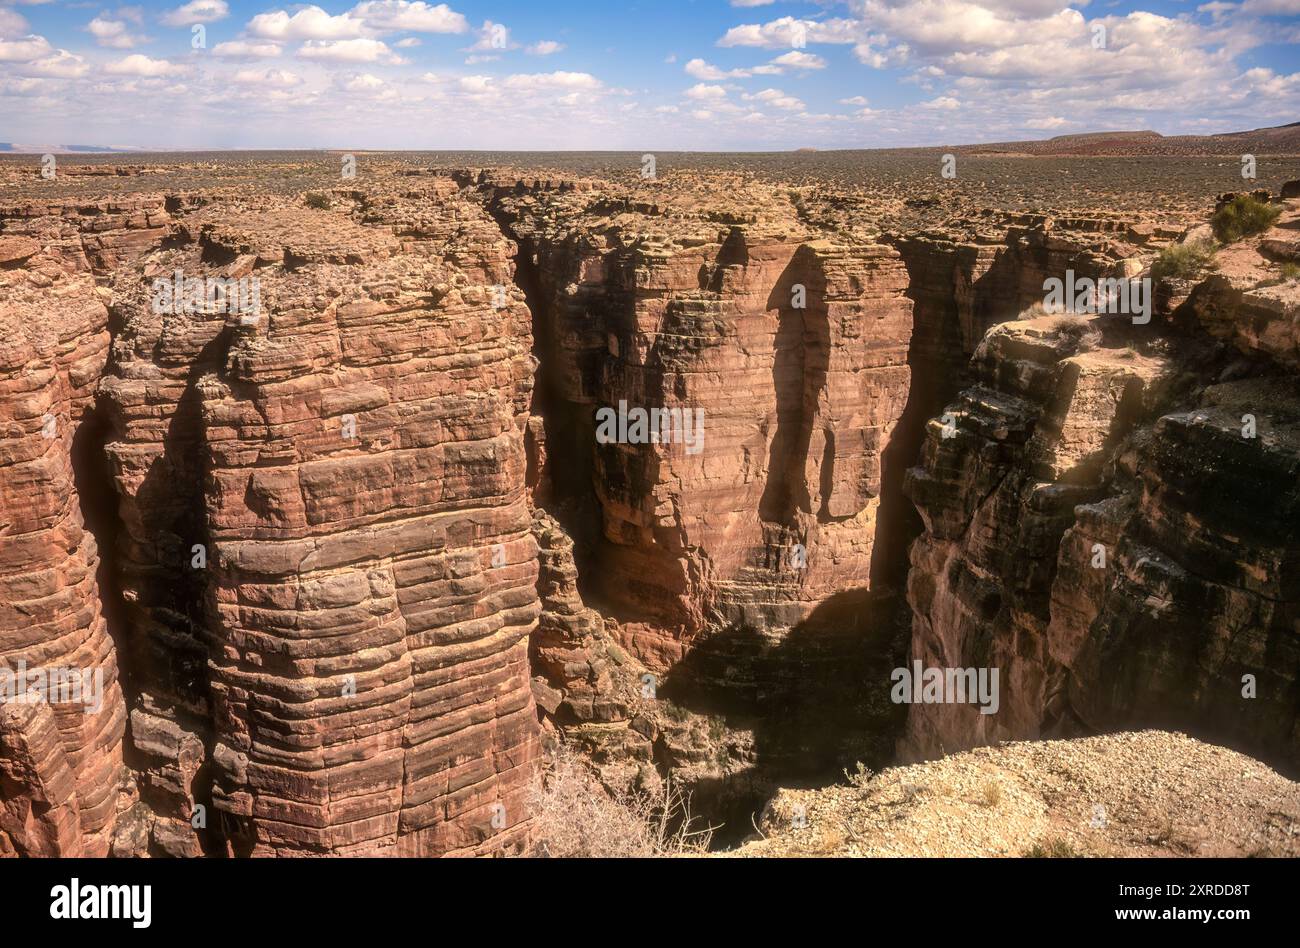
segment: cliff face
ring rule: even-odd
[[[87,272],[62,276],[60,324],[12,315],[11,388],[30,386],[38,393],[5,400],[6,410],[18,409],[31,475],[6,479],[6,507],[15,599],[3,646],[34,661],[99,662],[113,685],[99,717],[68,716],[60,757],[44,719],[5,720],[22,786],[12,796],[52,825],[9,846],[77,848],[56,805],[81,809],[83,849],[105,853],[115,805],[125,714],[94,582],[95,546],[81,526],[67,455],[76,427],[105,363],[107,296],[116,325],[111,366],[99,389],[110,423],[104,448],[119,497],[120,538],[115,565],[125,609],[120,645],[133,671],[132,756],[141,801],[119,819],[117,852],[358,853],[442,854],[509,847],[525,822],[521,795],[531,774],[538,732],[529,686],[527,640],[538,616],[536,551],[525,494],[523,429],[531,384],[529,315],[511,278],[510,247],[491,220],[445,179],[398,192],[351,198],[335,210],[196,202],[160,244],[115,268],[110,289],[98,295]],[[187,279],[225,279],[256,287],[255,308],[187,307],[180,295],[159,307],[159,283],[172,284],[177,270]],[[29,605],[42,598],[66,605],[66,614],[34,626]],[[64,433],[50,441],[39,437],[40,412],[54,410]],[[37,359],[52,366],[45,380],[30,374]],[[32,281],[43,272],[28,264],[19,272]]]
[[[588,507],[590,541],[601,564],[591,589],[619,620],[626,643],[652,667],[664,669],[681,660],[693,636],[729,624],[761,631],[791,627],[836,589],[868,586],[881,483],[881,457],[908,397],[907,342],[912,332],[905,271],[898,253],[882,243],[820,240],[771,190],[756,190],[733,203],[706,200],[700,195],[667,195],[656,205],[584,190],[504,199],[500,207],[535,275],[547,465],[542,475],[557,504]],[[681,411],[699,419],[698,441],[601,443],[597,412],[620,407]]]
[[[1294,250],[1292,210],[1273,233],[1227,251],[1217,277],[1165,285],[1156,321],[1018,316],[1041,301],[1046,278],[1136,274],[1175,231],[1109,219],[977,213],[932,229],[882,230],[863,207],[830,194],[819,201],[725,175],[664,185],[403,168],[312,195],[222,189],[0,208],[0,411],[0,663],[102,672],[102,699],[92,710],[62,702],[0,704],[0,854],[476,854],[516,850],[530,832],[526,798],[544,735],[556,729],[586,751],[610,787],[675,776],[718,812],[756,800],[783,774],[821,775],[862,760],[931,756],[990,741],[1152,724],[1193,729],[1281,759],[1297,759],[1297,537],[1300,440],[1294,285],[1262,286],[1259,274]],[[890,671],[911,657],[927,666],[999,668],[1000,708],[890,702]],[[225,287],[213,305],[187,303],[191,282]],[[634,418],[653,409],[673,420],[655,439]]]
[[[73,463],[93,404],[93,392],[105,364],[109,342],[107,310],[96,286],[72,208],[26,206],[6,212],[0,243],[0,526],[0,666],[12,671],[0,707],[0,854],[105,856],[123,780],[122,753],[125,713],[114,650],[102,609],[97,575],[101,553],[83,515]],[[51,675],[69,684],[68,702],[45,700]],[[12,675],[30,668],[41,681],[16,683]]]
[[[1189,291],[1166,288],[1167,310],[1145,328],[1123,317],[1033,319],[999,326],[986,336],[973,359],[974,383],[929,428],[919,467],[908,472],[906,488],[926,526],[911,552],[908,597],[915,614],[911,657],[929,666],[1001,668],[1001,710],[990,716],[967,704],[913,705],[901,749],[906,757],[930,757],[986,742],[1146,725],[1188,727],[1294,767],[1297,756],[1300,659],[1295,636],[1300,610],[1296,572],[1300,538],[1300,396],[1294,373],[1295,284],[1261,287],[1273,242],[1286,238],[1297,210],[1291,207],[1274,233],[1226,249],[1217,274]]]

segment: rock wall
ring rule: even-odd
[[[108,313],[95,282],[76,207],[30,204],[0,208],[4,231],[0,238],[0,676],[0,697],[8,699],[0,723],[0,854],[107,855],[114,819],[127,788],[122,743],[126,716],[115,650],[102,607],[98,573],[101,552],[85,521],[73,459],[85,437],[109,344]],[[113,208],[121,213],[112,219],[96,217],[95,247],[131,243],[108,232],[134,215],[142,225],[150,210]]]
[[[1300,403],[1288,336],[1295,288],[1255,289],[1261,278],[1233,265],[1240,256],[1267,252],[1269,236],[1224,250],[1219,273],[1187,293],[1162,293],[1174,306],[1144,328],[1123,317],[1047,317],[997,326],[984,339],[973,358],[974,382],[929,428],[919,467],[908,472],[906,487],[926,526],[911,551],[908,597],[915,614],[911,657],[929,667],[999,667],[1002,705],[995,715],[964,704],[913,704],[900,750],[908,758],[930,757],[993,741],[1143,726],[1179,727],[1241,747],[1293,770],[1299,758],[1300,654],[1295,633],[1300,612],[1295,558],[1300,546]]]

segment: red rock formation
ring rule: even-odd
[[[766,208],[729,220],[718,205],[663,207],[585,193],[505,201],[505,209],[536,268],[548,456],[578,468],[550,473],[558,497],[572,500],[592,489],[599,514],[597,593],[619,621],[625,640],[642,659],[661,669],[680,661],[692,636],[733,623],[759,630],[788,630],[835,590],[868,585],[881,478],[881,454],[907,399],[910,311],[901,259],[882,244],[818,240],[794,219],[791,208],[765,193]],[[703,450],[689,451],[685,443],[600,444],[595,411],[620,406],[704,411]]]
[[[45,693],[48,705],[7,709],[0,730],[0,764],[4,817],[0,819],[0,852],[106,855],[125,775],[121,762],[125,714],[114,647],[102,610],[97,576],[100,553],[83,517],[71,458],[109,347],[106,313],[74,225],[59,218],[59,208],[32,206],[0,209],[8,231],[0,244],[0,674],[25,671],[54,675],[87,675],[88,693]]]
[[[1286,762],[1299,759],[1294,710],[1300,662],[1292,640],[1300,606],[1294,558],[1300,546],[1300,392],[1295,387],[1283,304],[1267,322],[1251,316],[1252,292],[1233,289],[1230,262],[1250,248],[1226,251],[1225,273],[1196,288],[1170,318],[1186,335],[1169,335],[1158,323],[1137,327],[1124,317],[1100,317],[1087,324],[1050,316],[996,327],[974,357],[975,383],[929,428],[920,466],[909,472],[907,488],[926,524],[912,550],[908,598],[915,612],[912,658],[934,667],[998,667],[1002,678],[1001,709],[991,716],[963,704],[913,704],[902,749],[906,757],[931,756],[994,740],[1145,725],[1191,728]],[[1230,338],[1239,354],[1213,344],[1210,337]]]
[[[208,766],[229,847],[234,853],[386,853],[420,855],[497,850],[519,839],[527,824],[521,797],[534,765],[537,724],[529,687],[526,639],[538,616],[535,551],[524,490],[523,424],[531,385],[529,314],[514,290],[498,308],[492,286],[512,287],[509,246],[493,224],[443,180],[415,193],[360,200],[354,212],[210,205],[183,221],[184,246],[152,256],[117,288],[125,327],[107,394],[117,410],[119,436],[111,443],[129,533],[124,580],[146,651],[189,670],[177,688],[148,695],[139,713],[157,738],[147,748],[161,815],[187,821],[195,801],[185,779]],[[185,275],[258,280],[260,314],[153,313],[151,282],[180,268]]]

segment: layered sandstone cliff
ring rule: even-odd
[[[911,553],[908,593],[915,617],[911,657],[930,667],[1000,667],[1003,694],[997,715],[963,704],[914,705],[901,748],[906,756],[937,756],[979,743],[1143,725],[1188,727],[1293,768],[1300,757],[1297,556],[1300,552],[1300,393],[1294,372],[1295,284],[1267,279],[1276,268],[1275,244],[1288,243],[1300,209],[1290,206],[1275,231],[1221,250],[1216,272],[1183,292],[1165,288],[1166,309],[1147,325],[1126,316],[1044,317],[999,325],[983,339],[973,361],[976,383],[929,426],[920,465],[908,473],[907,489],[926,525]]]
[[[857,761],[929,756],[997,740],[1152,725],[1189,729],[1279,761],[1299,759],[1295,571],[1300,442],[1294,282],[1271,281],[1279,261],[1295,259],[1294,207],[1272,233],[1223,251],[1217,274],[1165,285],[1154,322],[1033,315],[1049,277],[1135,276],[1183,228],[1121,219],[958,209],[931,227],[854,195],[789,191],[731,174],[637,182],[394,166],[305,194],[290,180],[0,206],[0,439],[0,662],[102,671],[98,707],[7,702],[0,710],[0,854],[477,854],[519,850],[529,832],[528,788],[550,735],[579,747],[608,787],[649,785],[669,773],[738,831],[782,776],[823,777]],[[999,668],[1001,708],[890,702],[890,670],[912,658],[930,666]],[[657,438],[602,433],[601,418],[641,409],[695,422]],[[186,305],[187,281],[222,281],[239,305]]]

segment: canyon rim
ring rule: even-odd
[[[60,873],[38,915],[148,927],[174,909],[183,874],[279,865],[435,865],[434,857],[685,858],[725,879],[734,859],[851,858],[1007,866],[1114,863],[1095,908],[1210,919],[1248,919],[1247,857],[1300,857],[1300,122],[1300,75],[1283,70],[1300,16],[1292,3],[1211,4],[1193,12],[983,0],[672,5],[638,37],[631,13],[608,10],[564,31],[519,6],[498,16],[411,0],[261,10],[230,0],[168,8],[0,4],[0,211],[0,856]],[[1214,891],[1151,890],[1132,857],[1186,861]],[[1028,885],[1051,886],[1050,870],[1007,868]]]

